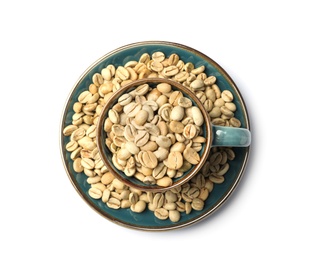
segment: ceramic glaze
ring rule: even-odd
[[[205,73],[209,76],[214,75],[217,79],[216,83],[222,91],[227,89],[233,94],[236,107],[235,117],[241,121],[241,128],[250,129],[249,118],[243,99],[238,89],[233,81],[230,77],[217,63],[207,56],[198,51],[184,45],[168,42],[153,41],[151,42],[141,42],[128,45],[117,49],[105,55],[88,68],[82,75],[73,88],[68,98],[64,109],[60,128],[61,132],[60,137],[60,143],[62,155],[62,159],[69,178],[71,182],[79,194],[86,202],[93,209],[107,219],[117,224],[130,228],[151,231],[156,231],[169,230],[188,226],[208,217],[221,206],[230,196],[237,186],[244,172],[248,160],[250,147],[236,147],[234,150],[236,156],[234,160],[229,162],[230,166],[229,170],[225,175],[225,182],[219,185],[215,184],[213,190],[206,201],[202,211],[197,211],[193,210],[190,214],[181,213],[181,219],[176,224],[168,220],[160,220],[155,217],[152,211],[146,210],[142,213],[135,213],[128,209],[112,209],[100,200],[92,199],[88,194],[88,190],[91,186],[86,182],[87,177],[85,174],[77,173],[73,170],[73,162],[70,158],[70,153],[66,151],[65,146],[68,142],[70,137],[63,136],[62,131],[64,127],[70,124],[74,113],[72,107],[81,92],[88,90],[89,85],[92,81],[92,74],[99,72],[108,65],[112,64],[116,67],[132,60],[138,61],[143,52],[151,54],[157,51],[163,52],[167,57],[174,53],[178,54],[181,60],[185,62],[192,62],[195,67],[205,66]],[[215,132],[214,145],[218,144],[219,140],[223,141],[223,137],[227,136],[220,127],[216,126]]]

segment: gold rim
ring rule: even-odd
[[[211,148],[212,134],[211,121],[208,114],[204,108],[201,102],[192,92],[182,85],[172,80],[159,78],[149,78],[147,79],[142,79],[134,81],[124,86],[113,94],[102,110],[98,120],[96,132],[97,144],[98,148],[101,158],[106,166],[109,170],[115,177],[129,186],[143,191],[158,192],[163,192],[168,190],[179,186],[190,180],[194,176],[195,176],[204,164],[209,154]],[[163,187],[156,185],[152,185],[148,186],[132,182],[130,178],[125,177],[120,173],[116,171],[111,165],[112,164],[105,155],[103,145],[105,143],[102,134],[102,130],[108,111],[116,102],[119,96],[124,93],[127,93],[129,89],[131,89],[145,83],[167,83],[180,90],[191,98],[197,105],[201,111],[203,115],[205,123],[207,137],[206,135],[207,142],[204,147],[200,162],[196,165],[194,167],[191,172],[181,177],[170,186],[168,187]]]

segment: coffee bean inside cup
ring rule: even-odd
[[[178,90],[174,90],[170,84],[166,83],[160,83],[151,87],[148,83],[143,83],[129,93],[124,93],[119,97],[117,102],[108,112],[108,116],[105,121],[104,125],[112,121],[112,125],[107,132],[107,139],[106,144],[113,155],[116,168],[121,169],[125,175],[129,177],[133,176],[147,184],[162,186],[167,187],[173,183],[172,178],[166,174],[172,170],[177,170],[176,176],[181,177],[187,167],[182,168],[183,164],[189,163],[190,167],[199,163],[201,159],[199,153],[202,147],[192,140],[195,138],[203,138],[202,126],[204,121],[202,113],[198,107],[194,105],[190,99],[186,97]],[[157,93],[158,97],[163,96],[167,97],[166,101],[159,106],[154,99],[153,93]],[[158,175],[157,164],[163,165],[167,168]],[[185,148],[181,150],[176,150],[174,145],[178,143]],[[119,143],[115,141],[116,136],[123,138],[124,142]],[[184,138],[177,142],[176,134],[181,134]],[[183,120],[192,122],[192,124],[184,124]],[[158,116],[159,120],[152,122],[155,116]],[[127,164],[128,160],[134,161],[134,164]],[[124,125],[120,124],[120,118],[123,118]],[[186,112],[183,106],[184,103],[186,107]],[[117,111],[113,108],[118,107]],[[139,99],[135,98],[139,95]]]

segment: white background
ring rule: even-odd
[[[0,215],[0,259],[142,259],[150,257],[154,259],[183,259],[186,255],[192,259],[293,259],[309,259],[309,198],[310,175],[309,166],[309,133],[306,125],[309,121],[309,76],[310,70],[309,9],[306,1],[160,1],[0,1],[1,126],[0,157],[1,162]],[[128,229],[111,223],[92,210],[78,195],[69,181],[61,160],[59,145],[59,129],[62,111],[71,88],[86,68],[103,55],[126,44],[146,40],[160,40],[182,43],[203,52],[216,61],[229,73],[239,88],[248,107],[253,135],[252,152],[244,177],[234,194],[223,207],[209,218],[188,228],[166,232],[145,232]]]

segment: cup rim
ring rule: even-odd
[[[103,108],[100,113],[97,123],[96,128],[96,139],[98,150],[100,157],[109,171],[116,178],[121,181],[126,185],[133,188],[143,191],[156,192],[162,192],[178,187],[187,182],[197,174],[202,167],[206,161],[210,152],[213,138],[211,118],[204,108],[203,104],[195,94],[191,90],[179,83],[173,80],[164,78],[145,78],[141,79],[135,80],[121,87],[119,90],[115,91],[106,104],[104,104]],[[156,185],[146,185],[141,183],[141,185],[134,182],[130,181],[132,177],[128,177],[121,174],[112,167],[112,162],[105,156],[103,146],[105,143],[103,139],[102,133],[104,125],[104,121],[106,118],[109,110],[112,106],[116,104],[119,96],[125,93],[128,93],[128,89],[136,87],[146,83],[167,83],[173,86],[178,89],[183,93],[190,97],[193,102],[197,105],[202,113],[204,119],[204,123],[206,134],[206,142],[203,148],[202,154],[200,158],[200,162],[196,165],[186,174],[180,177],[175,181],[173,181],[173,184],[167,187],[164,187]]]

